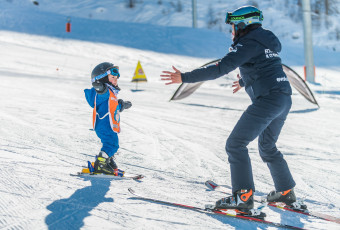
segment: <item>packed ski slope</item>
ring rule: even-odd
[[[204,183],[209,178],[222,185],[230,185],[229,166],[224,148],[226,139],[250,100],[243,90],[233,95],[231,85],[236,78],[237,71],[214,81],[207,82],[191,96],[181,101],[168,102],[178,85],[165,86],[159,76],[162,70],[170,70],[172,64],[183,71],[188,71],[224,55],[230,43],[230,36],[216,31],[133,23],[127,19],[123,22],[105,21],[106,10],[101,16],[93,14],[93,18],[72,18],[72,34],[64,33],[65,15],[59,14],[68,10],[63,4],[54,4],[55,10],[43,11],[47,6],[38,8],[31,3],[7,0],[1,3],[0,20],[0,201],[0,229],[276,229],[264,225],[204,214],[134,199],[128,191],[129,187],[149,196],[200,207],[218,200],[224,195],[206,190]],[[278,143],[297,183],[296,194],[304,199],[310,210],[340,217],[339,153],[340,147],[340,53],[315,47],[316,79],[317,83],[310,86],[320,106],[316,108],[294,90],[292,109]],[[91,87],[90,74],[95,65],[104,61],[110,61],[120,66],[121,76],[118,83],[122,89],[118,97],[133,102],[132,108],[121,113],[122,131],[120,135],[120,149],[116,157],[117,165],[128,172],[147,176],[140,182],[125,180],[86,179],[69,176],[75,173],[98,153],[101,145],[92,128],[92,109],[88,106],[82,89]],[[267,213],[268,220],[310,229],[340,229],[338,224],[328,222],[267,207],[263,211]],[[258,196],[273,190],[273,184],[267,168],[258,155],[256,141],[249,145]],[[303,48],[300,44],[282,39],[284,49],[281,55],[284,62],[303,75]],[[139,59],[148,79],[147,83],[138,85],[139,91],[134,91],[136,85],[131,80]],[[99,14],[99,5],[87,0],[77,6]],[[124,9],[122,0],[119,9]]]
[[[229,167],[224,147],[225,141],[242,112],[250,102],[244,90],[233,96],[231,88],[236,72],[215,81],[207,82],[192,97],[176,102],[168,101],[177,86],[165,86],[159,79],[160,72],[174,65],[185,72],[210,60],[152,52],[105,44],[53,38],[11,32],[0,31],[0,44],[1,49],[0,64],[1,69],[0,94],[0,169],[0,228],[5,229],[121,229],[249,229],[266,228],[266,226],[232,219],[208,215],[133,199],[127,189],[131,187],[150,196],[158,196],[165,200],[180,202],[198,206],[213,202],[220,198],[221,194],[207,191],[203,183],[209,178],[221,184],[230,185]],[[312,210],[340,217],[339,169],[340,127],[338,120],[340,113],[339,70],[319,68],[317,80],[320,84],[311,86],[321,107],[317,108],[295,92],[293,96],[293,107],[280,138],[278,145],[285,155],[297,183],[296,192],[299,197],[305,197],[308,207]],[[116,159],[120,167],[128,172],[145,174],[146,178],[141,182],[122,180],[82,179],[68,175],[76,172],[98,153],[100,142],[91,128],[91,110],[84,98],[83,89],[90,86],[89,75],[93,67],[103,61],[111,61],[120,66],[121,74],[119,84],[122,89],[120,98],[132,101],[134,107],[122,113],[122,131],[120,135],[120,149]],[[269,220],[311,229],[340,229],[337,224],[269,208],[264,208]],[[259,196],[273,189],[269,171],[258,155],[256,143],[252,143],[249,147]],[[131,81],[137,60],[141,60],[149,82],[138,86],[142,90],[134,93],[135,86]]]

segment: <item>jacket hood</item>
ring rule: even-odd
[[[251,31],[246,35],[244,36],[245,38],[255,40],[272,51],[276,52],[280,52],[282,47],[281,48],[281,44],[278,38],[270,31],[262,28],[263,27],[259,27],[256,29]]]

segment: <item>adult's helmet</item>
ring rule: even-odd
[[[262,11],[253,6],[244,6],[239,8],[232,12],[228,12],[226,16],[226,21],[224,21],[228,24],[234,24],[235,28],[235,32],[236,31],[240,29],[245,29],[248,25],[255,24],[262,24],[263,18],[263,16]]]
[[[114,64],[108,62],[104,62],[99,64],[98,64],[93,70],[91,74],[91,80],[92,84],[94,82],[109,83],[108,79],[108,75],[111,74],[115,76],[118,76],[119,79],[120,75],[119,72],[119,68],[118,66],[114,66]]]

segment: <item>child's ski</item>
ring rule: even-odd
[[[140,180],[145,177],[142,175],[128,174],[126,173],[122,176],[117,176],[109,174],[98,173],[88,173],[78,172],[75,174],[69,174],[72,176],[77,176],[91,178],[95,178],[118,179],[127,179]]]
[[[272,207],[279,208],[284,210],[293,212],[305,215],[314,217],[328,221],[334,222],[340,224],[340,218],[338,218],[328,215],[320,213],[309,211],[306,209],[301,208],[297,207],[295,208],[279,202],[267,202],[265,198],[258,196],[254,196],[254,201],[260,203],[267,203],[267,205]],[[205,182],[205,184],[209,189],[223,193],[228,194],[232,194],[232,191],[226,187],[221,186],[210,180],[209,180]]]
[[[83,168],[81,172],[79,172],[76,174],[69,174],[72,176],[88,177],[93,178],[100,178],[119,179],[130,179],[139,180],[145,177],[143,175],[139,175],[131,174],[127,173],[122,170],[118,169],[118,175],[114,175],[101,173],[95,173],[94,167],[94,163],[89,161],[88,162],[88,166],[87,168]]]
[[[223,210],[217,210],[209,208],[203,208],[191,206],[188,205],[171,202],[161,200],[152,198],[148,198],[135,192],[132,188],[128,188],[129,192],[135,196],[139,199],[149,201],[155,202],[161,204],[168,205],[181,208],[188,209],[208,214],[214,214],[226,216],[234,218],[238,218],[244,220],[250,221],[257,222],[273,226],[291,229],[304,229],[298,227],[279,223],[267,221],[262,218],[256,218],[248,215],[246,216],[239,214],[234,214],[227,212]]]

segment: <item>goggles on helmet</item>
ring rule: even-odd
[[[235,15],[233,16],[231,12],[227,12],[225,23],[228,24],[239,24],[234,22],[238,22],[248,18],[257,17],[259,17],[259,21],[262,21],[263,19],[260,12],[254,12],[242,15]]]
[[[231,20],[230,20],[232,13],[231,12],[227,12],[227,13],[225,21],[226,24],[230,24]]]
[[[94,82],[104,78],[110,74],[114,76],[117,76],[118,79],[120,76],[119,72],[119,68],[118,66],[114,66],[114,67],[109,69],[104,73],[97,76],[93,78],[92,77],[92,82]]]

